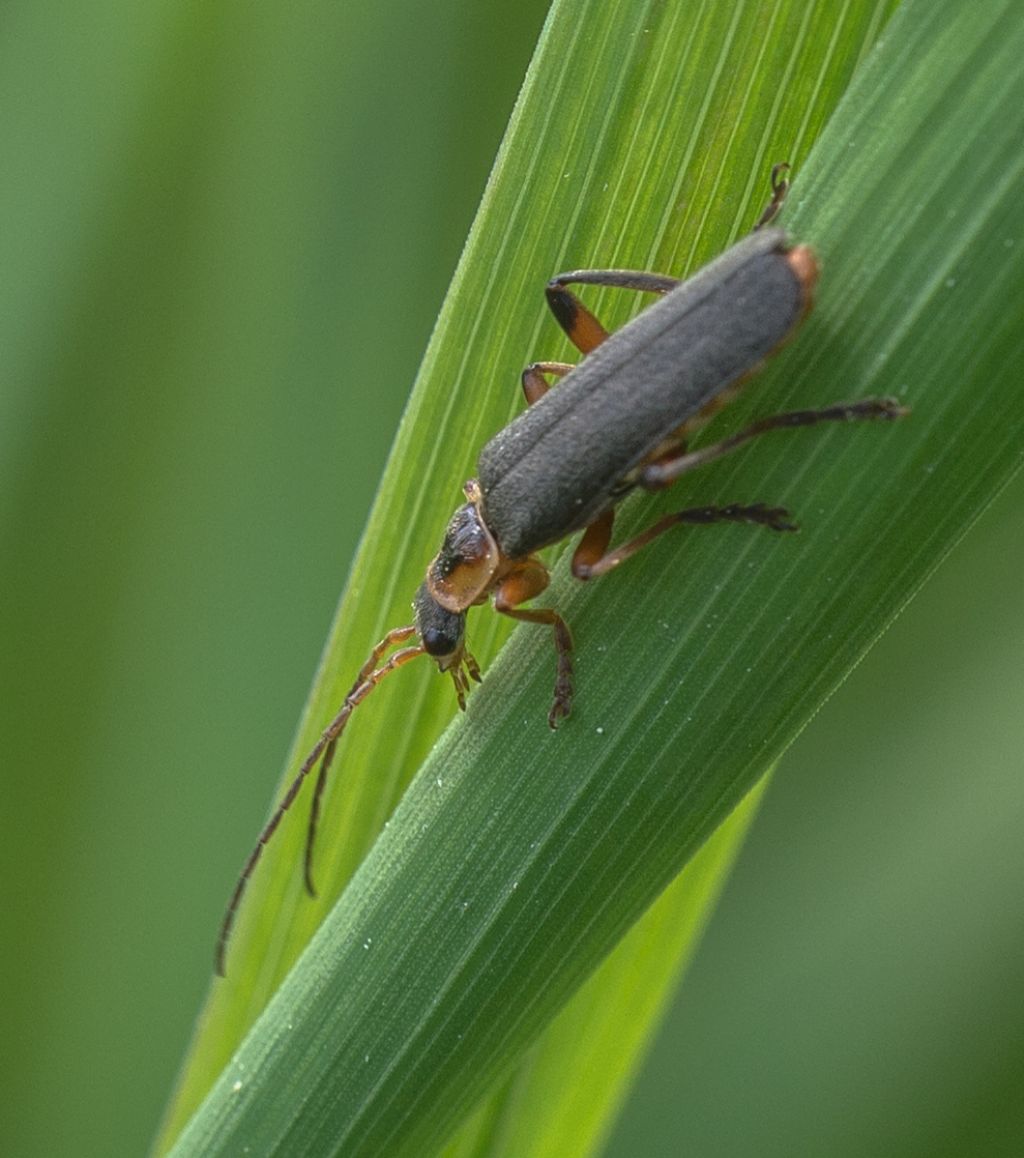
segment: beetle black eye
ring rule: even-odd
[[[458,638],[452,634],[435,628],[427,628],[422,635],[422,643],[428,654],[432,656],[442,656],[450,654],[458,644]]]

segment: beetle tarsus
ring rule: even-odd
[[[753,228],[755,232],[763,228],[772,222],[779,213],[789,191],[789,182],[782,174],[786,173],[790,168],[789,164],[784,161],[773,166],[770,179],[772,195],[771,199],[765,207]]]
[[[784,507],[771,507],[761,502],[753,505],[730,504],[723,506],[707,506],[687,509],[668,516],[658,525],[663,530],[674,524],[699,525],[708,525],[721,522],[735,522],[760,525],[775,531],[793,532],[799,528],[790,521],[790,512]]]
[[[553,731],[557,729],[561,720],[567,718],[571,711],[571,688],[569,691],[561,696],[557,693],[553,704],[549,712],[548,719],[549,726]]]
[[[574,671],[572,657],[573,642],[568,626],[563,618],[552,612],[554,633],[557,655],[557,667],[554,700],[548,716],[549,728],[556,729],[559,722],[570,714],[574,688]]]
[[[734,521],[761,525],[773,530],[783,532],[795,532],[800,528],[791,521],[790,511],[783,507],[770,507],[762,503],[745,506],[734,504],[716,510],[719,516],[708,521]]]

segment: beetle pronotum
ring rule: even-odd
[[[807,245],[789,245],[782,231],[767,227],[786,197],[785,164],[772,170],[772,198],[751,233],[686,281],[649,272],[593,269],[558,274],[546,286],[547,301],[561,328],[585,357],[578,365],[547,361],[532,363],[521,374],[528,409],[484,444],[474,478],[464,484],[465,502],[451,517],[441,546],[413,600],[413,623],[390,630],[373,649],[336,714],[302,764],[243,867],[225,913],[216,950],[216,970],[223,976],[227,944],[241,897],[264,848],[312,769],[319,764],[310,810],[304,861],[305,888],[313,895],[312,859],[322,794],[339,739],[352,712],[386,675],[418,656],[428,655],[451,677],[460,709],[479,668],[463,642],[467,610],[490,599],[498,613],[551,628],[558,658],[550,727],[569,714],[573,691],[572,642],[568,626],[555,609],[522,607],[547,587],[550,574],[536,552],[580,530],[584,533],[572,557],[571,572],[582,581],[606,573],[673,526],[745,521],[777,531],[796,530],[786,509],[763,504],[691,507],[665,516],[628,542],[610,549],[615,507],[632,489],[656,490],[766,432],[826,422],[899,417],[907,411],[890,397],[771,415],[714,444],[690,452],[688,441],[794,332],[811,308],[820,267]],[[571,285],[598,285],[658,294],[661,299],[611,335],[570,289]],[[550,390],[548,376],[561,380]]]

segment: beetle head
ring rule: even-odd
[[[424,581],[417,590],[413,603],[416,629],[426,653],[436,661],[441,671],[447,671],[454,665],[458,665],[463,653],[463,642],[465,627],[465,614],[461,612],[451,612],[436,601],[430,591],[428,582]]]

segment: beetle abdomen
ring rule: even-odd
[[[583,527],[620,497],[622,480],[676,430],[725,389],[753,371],[787,338],[809,308],[814,270],[791,263],[783,232],[765,229],[740,242],[610,336],[539,401],[491,439],[480,452],[478,473],[487,525],[505,556],[520,558]]]

